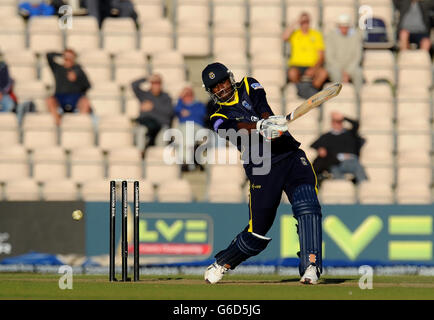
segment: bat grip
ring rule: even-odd
[[[292,116],[292,112],[286,116],[286,120],[288,121],[291,120]]]

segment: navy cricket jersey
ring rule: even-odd
[[[237,124],[241,122],[256,122],[262,118],[262,114],[267,113],[271,116],[274,115],[266,99],[266,94],[264,89],[260,83],[253,78],[245,77],[239,82],[236,85],[235,95],[233,101],[222,103],[218,103],[218,107],[216,112],[210,116],[211,125],[216,132],[222,129],[228,130],[230,129],[239,130]],[[258,160],[255,155],[263,156],[262,152],[264,143],[271,143],[271,163],[275,163],[287,157],[300,147],[300,143],[287,131],[280,137],[268,142],[257,130],[252,130],[249,136],[258,135],[257,139],[250,139],[250,146],[247,153],[245,148],[239,138],[236,143],[232,142],[241,153],[245,169],[254,166],[259,166],[262,164],[255,164]],[[258,144],[253,142],[258,140]]]

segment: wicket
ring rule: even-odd
[[[124,179],[121,183],[121,202],[122,206],[121,235],[122,279],[121,281],[131,281],[131,278],[128,278],[128,242],[127,238],[128,228],[128,202],[127,195],[128,181]],[[116,181],[112,180],[110,184],[110,243],[109,245],[110,249],[109,256],[109,281],[117,281],[115,274],[115,255],[116,239],[115,235],[116,207],[117,202],[116,199]],[[133,181],[134,189],[134,228],[133,232],[134,254],[134,266],[133,277],[134,281],[139,281],[139,181]]]

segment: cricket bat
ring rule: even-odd
[[[323,90],[315,94],[305,101],[294,110],[286,116],[287,124],[288,124],[302,116],[311,110],[319,106],[323,103],[332,98],[337,96],[341,90],[343,84],[337,82]]]

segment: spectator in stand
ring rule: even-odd
[[[430,0],[425,1],[415,0],[393,0],[394,6],[399,12],[399,19],[397,29],[398,30],[399,46],[400,50],[404,50],[409,49],[411,43],[417,44],[420,49],[429,51],[431,47],[430,34],[431,27],[430,16],[431,13],[434,9],[434,1]]]
[[[344,179],[346,174],[352,174],[354,177],[352,182],[356,184],[368,179],[363,166],[359,163],[360,149],[365,141],[358,133],[359,122],[345,117],[340,112],[332,112],[331,117],[331,122],[332,130],[320,136],[316,141],[312,143],[311,147],[317,150],[318,156],[313,163],[313,167],[318,176],[318,184],[320,185],[322,181],[332,175],[332,179]],[[343,125],[344,120],[348,121],[353,126],[349,131]]]
[[[186,86],[181,92],[176,106],[174,111],[179,120],[178,128],[182,133],[183,139],[182,144],[179,144],[179,151],[182,155],[183,160],[182,171],[191,171],[195,169],[194,161],[195,141],[195,137],[198,130],[203,128],[205,124],[204,119],[207,112],[206,107],[203,103],[195,99],[193,88],[190,86]],[[187,136],[187,126],[191,126],[193,130],[193,137]]]
[[[132,0],[112,0],[111,7],[111,15],[114,17],[128,17],[133,19],[135,23],[137,28],[138,28],[138,16],[135,10],[134,5],[131,1]]]
[[[362,34],[351,26],[351,20],[350,16],[346,14],[338,15],[337,24],[337,28],[329,33],[326,38],[326,67],[331,81],[347,83],[351,81],[354,85],[357,92],[361,88],[363,81],[363,76],[361,66],[363,45],[362,44]]]
[[[7,64],[4,62],[0,62],[0,112],[12,112],[16,104],[16,99],[12,92],[13,83],[13,79],[10,77]]]
[[[57,53],[53,52],[47,53],[47,57],[48,63],[53,73],[55,80],[55,94],[47,99],[47,105],[48,109],[52,114],[57,125],[60,125],[62,113],[69,112],[92,113],[90,102],[86,95],[87,90],[90,89],[91,85],[85,73],[79,64],[76,64],[76,53],[71,49],[67,49],[62,53]],[[61,56],[63,57],[63,63],[62,65],[55,62],[55,58]]]
[[[51,5],[44,2],[46,1],[40,0],[29,0],[27,1],[21,2],[18,7],[19,13],[23,18],[28,19],[34,16],[51,16],[55,14],[55,8]]]
[[[93,16],[97,19],[100,29],[101,27],[103,22],[105,18],[110,17],[111,13],[111,1],[113,0],[97,0],[99,1],[91,0],[85,0],[84,6],[87,10],[89,15]]]
[[[325,54],[324,53],[325,47],[322,35],[319,31],[310,28],[310,17],[307,12],[303,12],[300,16],[299,20],[288,27],[283,34],[283,40],[289,42],[291,49],[291,54],[288,63],[289,68],[288,73],[289,80],[297,85],[298,93],[301,97],[306,98],[319,91],[328,77],[327,71],[324,67]]]
[[[171,97],[167,93],[162,90],[162,77],[158,74],[154,74],[149,77],[150,86],[150,90],[143,90],[140,86],[148,80],[144,78],[134,81],[132,84],[132,88],[140,103],[140,110],[139,117],[134,120],[147,129],[146,138],[147,138],[142,155],[143,158],[147,147],[155,145],[155,140],[162,127],[166,125],[170,127],[174,114],[174,110]]]

